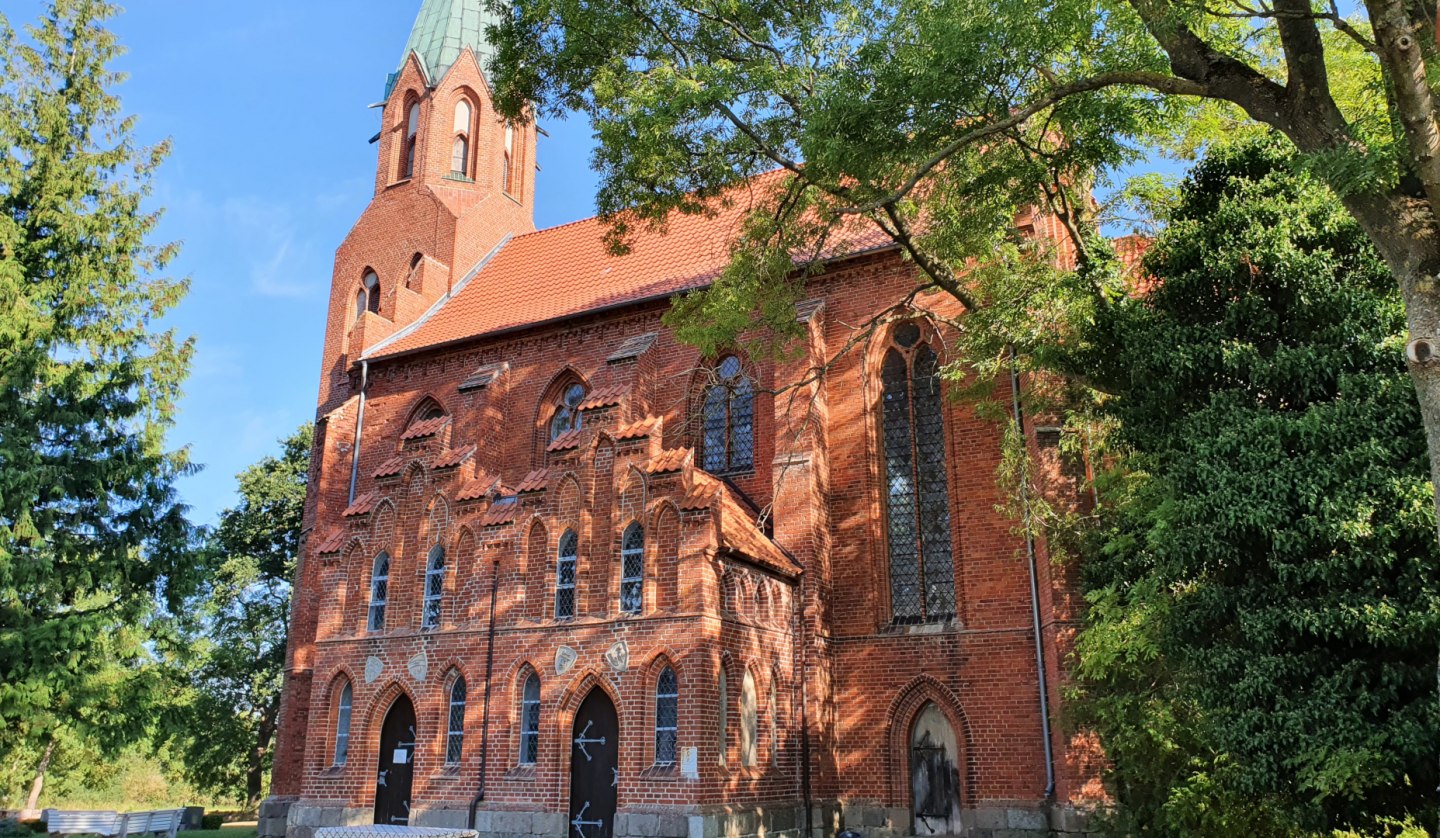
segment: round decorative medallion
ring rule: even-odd
[[[423,652],[415,655],[408,661],[407,668],[412,678],[418,682],[422,682],[426,679],[428,672],[428,659]]]
[[[572,669],[578,658],[578,654],[575,650],[568,646],[562,645],[556,650],[555,659],[555,670],[557,675],[563,675]]]
[[[366,662],[364,672],[364,677],[367,684],[372,683],[381,676],[384,670],[384,664],[382,660],[376,656],[370,656]]]
[[[606,662],[615,672],[623,672],[629,669],[629,652],[628,643],[622,639],[611,646],[604,656]]]

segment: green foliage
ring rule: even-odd
[[[202,818],[202,829],[209,831],[219,830],[223,825],[224,821],[224,817],[217,813],[206,813]]]
[[[1135,834],[1289,836],[1339,829],[1384,830],[1388,817],[1434,817],[1435,742],[1440,740],[1434,663],[1440,650],[1440,585],[1431,488],[1415,393],[1402,361],[1403,311],[1388,271],[1332,195],[1273,142],[1216,152],[1189,174],[1167,228],[1144,260],[1157,285],[1152,293],[1101,310],[1084,364],[1111,394],[1100,410],[1114,422],[1118,458],[1102,494],[1101,520],[1083,570],[1090,610],[1077,654],[1084,721],[1096,728],[1113,763],[1112,783],[1123,809],[1120,827]]]
[[[175,255],[175,245],[150,243],[159,215],[141,208],[166,147],[138,148],[112,89],[120,77],[107,67],[120,50],[102,24],[115,7],[99,0],[57,0],[23,39],[0,14],[0,755],[38,755],[66,730],[83,731],[110,745],[140,736],[151,721],[157,686],[148,642],[158,602],[179,603],[205,571],[191,554],[192,531],[174,491],[174,480],[190,468],[185,452],[166,451],[164,442],[191,356],[191,344],[152,327],[185,293],[186,283],[157,277]],[[17,780],[13,760],[6,760],[6,788]],[[34,764],[17,771],[27,783]]]
[[[309,423],[281,442],[281,455],[264,458],[238,475],[239,504],[223,512],[205,547],[216,569],[199,594],[187,604],[179,639],[170,656],[181,691],[169,731],[180,743],[186,775],[199,787],[215,794],[236,797],[252,808],[259,804],[270,767],[282,685],[290,598],[310,464],[313,428]]]

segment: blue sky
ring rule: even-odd
[[[115,66],[131,76],[119,90],[126,112],[137,115],[141,142],[172,138],[175,150],[155,179],[155,204],[168,208],[158,239],[185,243],[170,273],[191,278],[191,291],[168,321],[197,340],[197,354],[171,442],[187,446],[203,470],[180,486],[196,523],[210,523],[234,498],[234,474],[278,448],[275,441],[314,416],[325,315],[334,251],[372,195],[378,111],[366,107],[381,97],[387,74],[396,68],[421,0],[184,0],[129,0],[126,11],[109,23],[129,52]],[[592,133],[583,121],[541,124],[551,135],[540,140],[536,225],[546,227],[592,215],[596,178],[589,168]],[[35,20],[45,5],[39,0],[5,0],[4,11],[14,27]]]

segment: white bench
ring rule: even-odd
[[[184,813],[184,809],[172,809],[125,813],[111,811],[77,811],[45,810],[46,831],[51,835],[98,835],[104,838],[126,838],[139,835],[162,834],[169,838],[175,838]]]

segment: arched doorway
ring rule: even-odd
[[[413,705],[407,696],[402,695],[391,705],[381,729],[374,816],[374,823],[386,825],[408,825],[409,820],[416,734],[416,723]]]
[[[934,703],[926,703],[915,716],[910,735],[910,767],[913,831],[918,836],[951,835],[962,834],[959,761],[959,751],[955,734],[950,722]]]
[[[615,707],[606,693],[597,686],[587,695],[576,714],[571,737],[570,838],[609,838],[613,835],[618,791],[618,720]]]

